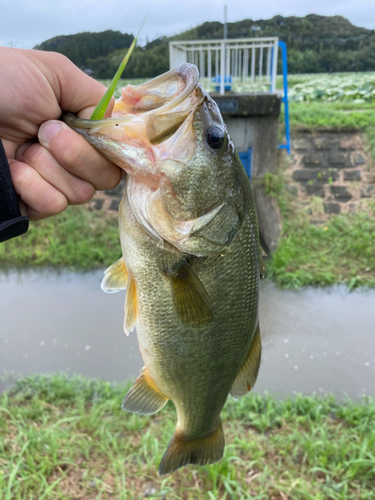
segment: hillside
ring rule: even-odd
[[[77,66],[86,67],[89,59],[96,60],[106,56],[116,50],[129,47],[133,40],[133,35],[123,34],[117,31],[108,30],[100,33],[83,32],[74,35],[58,36],[41,43],[35,47],[35,49],[49,51],[53,51],[61,53],[65,55],[74,62]]]
[[[279,15],[267,20],[254,20],[248,19],[228,24],[228,38],[276,36],[288,44],[289,73],[306,73],[360,71],[375,71],[375,31],[355,26],[341,16],[322,16],[311,14],[304,17],[284,17]],[[79,66],[93,69],[97,78],[111,78],[117,68],[123,53],[123,48],[129,46],[133,36],[117,32],[107,31],[102,33],[84,33],[61,37],[56,37],[41,44],[37,48],[43,50],[55,50],[66,55]],[[169,69],[168,44],[169,40],[220,39],[223,35],[223,24],[219,22],[207,22],[173,37],[163,37],[147,43],[145,47],[137,47],[127,69],[127,78],[153,77]],[[261,29],[254,30],[254,25]]]

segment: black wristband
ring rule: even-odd
[[[1,139],[0,140],[0,242],[4,241],[23,234],[28,230],[29,222],[29,218],[21,215],[18,197],[15,191],[11,177],[9,164],[5,152]]]

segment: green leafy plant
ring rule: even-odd
[[[90,118],[92,120],[99,120],[103,118],[105,114],[105,112],[117,86],[121,76],[126,66],[135,46],[141,30],[143,26],[146,19],[145,18],[138,32],[137,36],[133,39],[132,43],[127,52],[118,69],[109,86],[108,87],[106,92],[96,107]]]

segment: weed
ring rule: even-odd
[[[266,193],[272,197],[278,197],[280,194],[283,188],[283,179],[281,175],[275,174],[268,172],[264,175],[264,176],[263,180]]]

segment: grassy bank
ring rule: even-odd
[[[324,226],[316,226],[309,223],[304,212],[294,213],[288,213],[284,218],[282,233],[279,247],[267,265],[268,273],[280,287],[297,288],[306,285],[317,285],[324,286],[340,283],[345,284],[351,289],[361,286],[375,287],[375,250],[373,242],[375,241],[375,208],[373,204],[368,213],[361,213],[332,217]]]
[[[283,219],[282,233],[278,249],[267,264],[268,274],[280,287],[295,288],[306,285],[332,285],[338,283],[346,284],[350,288],[361,286],[375,287],[375,249],[373,243],[375,239],[375,200],[370,199],[365,213],[346,214],[331,217],[327,223],[321,226],[310,225],[307,211],[316,215],[324,214],[323,201],[318,197],[312,197],[310,204],[303,209],[295,210],[293,197],[290,193],[290,187],[281,167],[281,173],[276,176],[269,175],[267,188],[269,193],[277,202],[280,207]],[[372,103],[348,102],[291,102],[290,107],[290,120],[292,133],[305,129],[313,130],[362,131],[369,154],[375,161],[375,109]],[[279,117],[281,128],[283,127],[283,117]]]
[[[375,161],[375,105],[372,103],[359,103],[351,101],[341,102],[324,102],[314,101],[310,102],[289,102],[290,120],[292,135],[304,129],[311,130],[328,130],[342,132],[363,132],[368,146],[369,152]],[[285,137],[284,122],[284,112],[282,111],[280,115],[279,125],[280,129],[280,137]]]
[[[111,214],[92,212],[85,207],[79,206],[72,206],[60,215],[35,223],[30,223],[30,230],[22,236],[0,244],[0,266],[5,267],[39,266],[62,267],[78,270],[88,270],[108,266],[120,257],[121,252],[118,229],[117,217]]]
[[[143,497],[173,499],[342,500],[369,500],[375,497],[375,402],[369,398],[361,403],[347,402],[341,405],[331,395],[322,399],[298,396],[294,400],[278,401],[268,396],[249,395],[236,402],[230,399],[223,413],[224,427],[227,444],[224,457],[219,463],[201,468],[190,466],[166,477],[158,477],[157,468],[175,426],[175,411],[171,403],[153,418],[123,413],[119,407],[127,387],[81,378],[69,379],[64,376],[26,378],[18,382],[11,392],[0,397],[0,498],[5,500],[44,499],[138,499]]]

